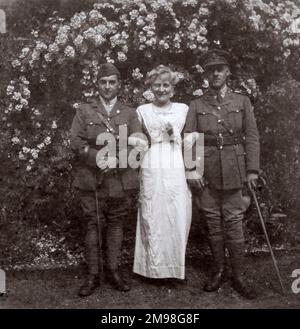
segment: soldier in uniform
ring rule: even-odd
[[[247,298],[255,298],[255,293],[247,284],[242,277],[244,270],[243,262],[244,252],[244,239],[242,223],[244,213],[250,204],[250,198],[245,187],[255,187],[259,172],[259,135],[252,107],[248,97],[231,91],[227,85],[227,80],[230,75],[229,54],[221,50],[211,50],[205,55],[203,66],[209,82],[209,89],[199,98],[191,102],[184,132],[195,132],[204,133],[204,181],[203,188],[199,195],[201,208],[206,218],[210,243],[215,266],[215,270],[211,278],[204,286],[204,291],[217,291],[225,279],[225,245],[228,250],[231,262],[233,278],[233,288],[243,296]]]
[[[105,146],[98,146],[97,138],[104,133],[110,133],[118,140],[119,127],[128,128],[128,136],[132,131],[136,119],[137,121],[135,110],[121,103],[117,98],[121,82],[119,70],[113,65],[108,63],[101,66],[98,74],[99,98],[91,99],[91,101],[80,105],[74,118],[71,129],[71,147],[75,154],[78,161],[74,169],[74,187],[78,189],[81,206],[84,214],[86,225],[85,248],[85,254],[88,271],[85,281],[78,293],[81,297],[91,295],[99,285],[103,267],[102,242],[106,240],[106,256],[105,273],[107,278],[114,288],[121,291],[127,291],[131,288],[123,279],[118,268],[123,236],[123,224],[128,212],[129,201],[127,196],[129,191],[134,191],[138,186],[137,174],[131,169],[119,169],[118,164],[118,151],[114,154],[109,152],[102,157],[99,150]]]

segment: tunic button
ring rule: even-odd
[[[89,122],[89,125],[93,125],[93,122]]]
[[[220,123],[223,121],[220,119],[219,118],[217,122]]]
[[[116,113],[119,114],[120,112],[120,110],[117,110]]]
[[[221,110],[221,107],[219,106],[216,108],[219,110]]]
[[[105,130],[108,132],[111,130],[107,129]]]
[[[110,121],[110,118],[107,118],[108,121]]]

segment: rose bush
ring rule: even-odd
[[[202,94],[208,86],[203,74],[200,57],[209,47],[220,47],[226,49],[232,53],[233,70],[230,85],[235,91],[247,93],[252,98],[261,133],[262,145],[262,168],[270,182],[267,206],[269,216],[274,211],[286,211],[296,205],[299,192],[293,184],[299,177],[298,165],[299,157],[298,145],[294,138],[299,138],[296,133],[299,125],[299,94],[300,50],[300,5],[293,1],[231,0],[168,0],[140,0],[134,1],[114,0],[109,2],[100,1],[91,8],[89,1],[84,8],[83,2],[77,1],[78,6],[82,11],[67,16],[65,11],[55,12],[28,34],[25,42],[11,59],[1,106],[1,152],[6,168],[1,168],[4,185],[1,201],[2,213],[13,218],[26,219],[49,224],[63,218],[79,217],[78,212],[69,210],[76,208],[70,183],[70,174],[72,158],[69,149],[69,129],[78,103],[97,95],[97,72],[101,63],[112,62],[120,69],[123,79],[121,99],[136,106],[151,99],[151,92],[144,87],[144,78],[147,71],[160,63],[172,66],[179,74],[175,100],[186,102]],[[56,225],[61,228],[66,224],[63,220]],[[5,174],[8,167],[9,175]]]

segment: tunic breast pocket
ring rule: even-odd
[[[91,140],[93,139],[95,140],[99,133],[104,132],[104,129],[101,128],[102,124],[100,124],[97,122],[91,120],[87,120],[86,122],[86,126],[87,138]]]
[[[198,112],[197,119],[198,127],[201,133],[202,132],[214,131],[214,127],[216,120],[215,116],[210,113],[204,112],[204,111],[202,112]]]
[[[242,108],[237,107],[237,108],[231,110],[227,113],[226,118],[226,119],[234,129],[234,131],[238,131],[242,130],[243,126],[243,123],[244,109]]]
[[[114,119],[115,129],[118,135],[123,136],[128,136],[128,123],[125,117],[118,117]]]

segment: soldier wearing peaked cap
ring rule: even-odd
[[[228,52],[221,50],[211,50],[202,58],[203,64],[209,83],[209,90],[197,100],[192,100],[186,122],[185,132],[195,132],[204,133],[204,177],[205,185],[200,194],[200,203],[207,222],[210,243],[215,266],[215,271],[204,287],[204,291],[214,291],[219,289],[225,278],[225,246],[228,249],[232,267],[233,281],[233,288],[246,298],[254,298],[255,294],[242,277],[244,270],[243,264],[244,250],[244,239],[242,223],[244,214],[250,203],[250,196],[244,193],[244,186],[248,184],[254,187],[259,171],[259,136],[253,110],[249,98],[243,95],[232,92],[227,85],[227,80],[230,74],[230,56]]]
[[[102,240],[106,240],[106,277],[117,290],[126,291],[130,289],[128,284],[124,281],[118,268],[123,236],[123,223],[128,211],[129,201],[127,197],[129,191],[133,191],[138,186],[137,173],[130,169],[118,169],[118,150],[111,154],[107,153],[104,157],[99,157],[99,151],[103,146],[99,146],[97,140],[103,134],[111,133],[118,141],[120,128],[128,128],[128,135],[135,131],[135,123],[137,119],[135,110],[121,103],[118,99],[118,94],[121,82],[119,70],[113,64],[102,64],[98,73],[98,88],[100,96],[80,105],[74,118],[71,129],[71,147],[77,157],[77,164],[74,169],[74,187],[78,189],[81,204],[86,222],[85,253],[88,270],[86,279],[79,291],[79,296],[83,297],[92,294],[99,284],[99,275],[102,271]],[[106,231],[103,230],[106,223]]]

